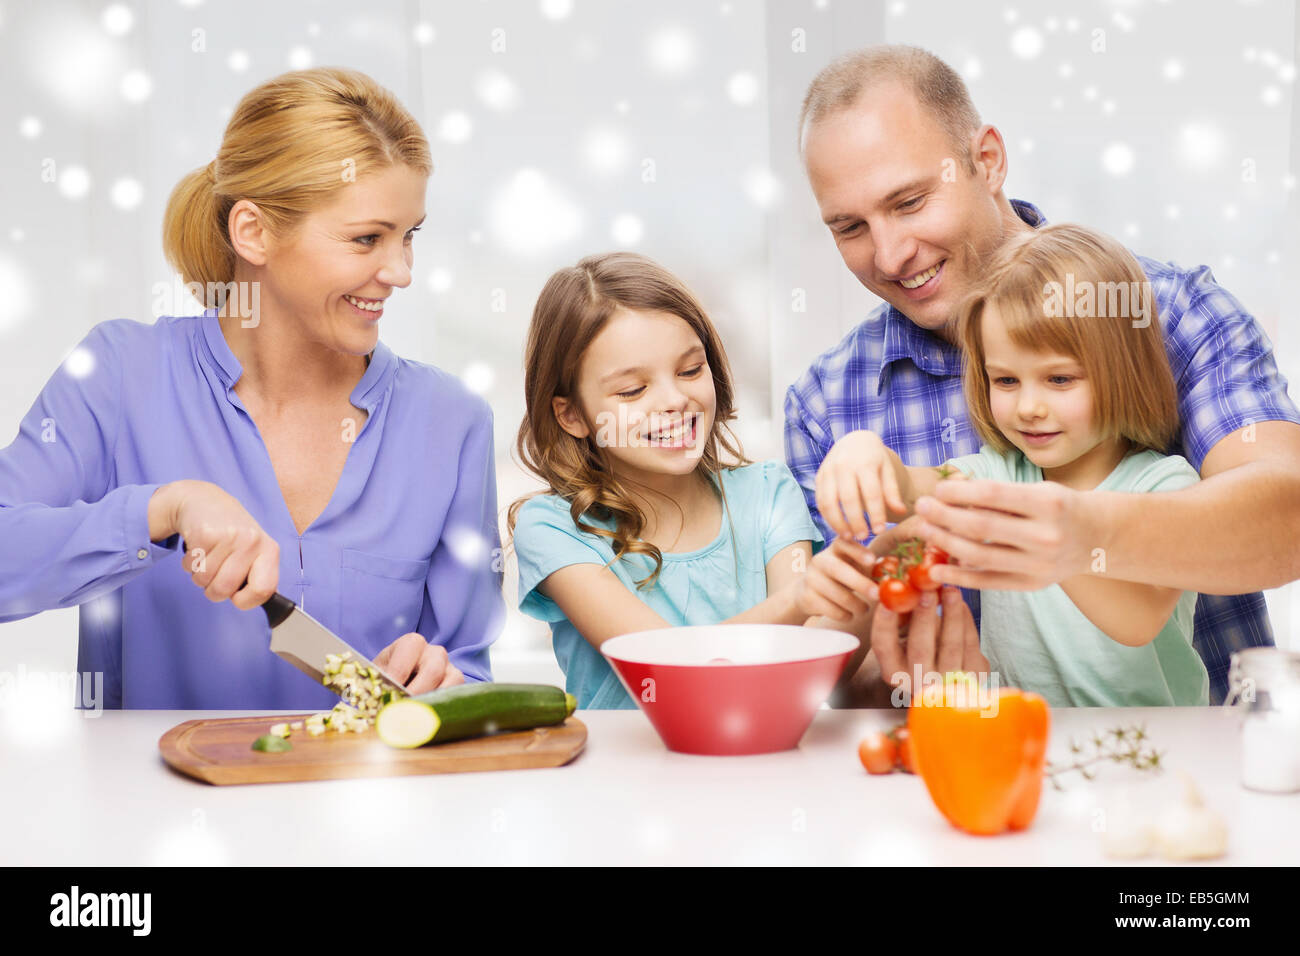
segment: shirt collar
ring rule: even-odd
[[[379,402],[396,369],[397,357],[382,341],[377,341],[364,374],[351,393],[349,400],[355,407],[372,410]],[[208,353],[227,389],[232,389],[242,374],[242,366],[231,350],[221,328],[217,309],[207,309],[201,317],[203,339]]]
[[[923,371],[936,376],[950,376],[961,374],[961,349],[932,332],[918,326],[892,305],[886,311],[881,365],[876,385],[876,394],[880,395],[884,385],[886,370],[895,360],[908,359]],[[1036,206],[1026,201],[1011,199],[1011,206],[1021,220],[1036,228],[1046,223],[1046,219]]]

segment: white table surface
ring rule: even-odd
[[[1069,735],[1141,720],[1171,769],[1156,777],[1111,764],[1091,783],[1070,774],[1061,793],[1046,785],[1035,824],[1023,833],[990,838],[970,837],[950,827],[933,806],[920,779],[904,774],[870,778],[857,762],[856,745],[863,732],[891,727],[899,715],[883,711],[821,711],[797,751],[749,757],[699,757],[668,752],[640,712],[579,711],[590,732],[586,749],[573,763],[555,769],[216,787],[171,772],[159,755],[157,741],[170,726],[201,716],[239,716],[242,712],[121,711],[88,718],[70,712],[37,722],[12,713],[0,715],[0,863],[66,865],[235,864],[243,865],[506,864],[1106,864],[1097,830],[1120,794],[1156,802],[1180,790],[1179,768],[1191,772],[1208,804],[1229,820],[1229,864],[1270,865],[1300,863],[1300,796],[1251,793],[1239,785],[1239,724],[1218,708],[1054,711],[1050,757],[1065,758]]]

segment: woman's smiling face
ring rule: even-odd
[[[366,355],[374,349],[385,299],[397,288],[405,288],[411,281],[413,234],[425,218],[424,199],[428,176],[403,164],[368,173],[340,188],[330,202],[304,217],[288,236],[270,239],[260,279],[267,288],[262,290],[262,303],[273,302],[279,316],[293,323],[306,338],[333,349],[355,355]]]

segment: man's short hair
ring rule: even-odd
[[[803,152],[807,130],[815,123],[829,115],[853,106],[868,88],[881,82],[898,81],[910,87],[918,103],[932,113],[949,138],[967,171],[973,173],[976,167],[970,149],[970,138],[981,124],[965,83],[955,71],[936,56],[920,48],[901,45],[879,45],[844,54],[833,61],[815,77],[804,99],[799,121],[799,151]]]

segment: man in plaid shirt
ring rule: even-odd
[[[844,56],[821,72],[808,91],[800,121],[800,144],[812,189],[847,267],[883,304],[814,363],[786,394],[785,454],[825,540],[873,534],[864,513],[822,515],[816,497],[816,473],[835,441],[855,430],[872,430],[909,465],[932,466],[979,449],[962,394],[960,350],[951,337],[956,307],[984,261],[1009,237],[1045,223],[1037,207],[1004,196],[1008,157],[999,131],[980,122],[962,80],[938,58],[912,47],[877,47]],[[1055,483],[942,482],[934,495],[918,501],[919,532],[961,562],[931,572],[936,581],[968,589],[1036,590],[1090,571],[1095,547],[1104,548],[1106,573],[1123,580],[1198,591],[1194,643],[1209,671],[1211,702],[1223,701],[1231,652],[1274,643],[1261,590],[1300,578],[1300,418],[1259,324],[1204,266],[1188,269],[1138,256],[1153,288],[1179,395],[1181,435],[1168,454],[1181,454],[1202,474],[1201,484],[1159,496],[1077,491]],[[925,627],[924,669],[962,658],[942,649],[970,642],[958,614],[940,623],[928,606],[912,617],[912,634]],[[883,664],[901,659],[894,615],[878,614],[872,625],[871,644]],[[978,591],[965,593],[978,622]]]

